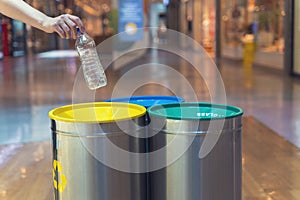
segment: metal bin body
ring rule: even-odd
[[[127,152],[146,153],[145,143],[137,137],[144,132],[146,108],[134,104],[120,103],[102,103],[92,103],[78,104],[60,107],[49,112],[51,123],[53,147],[53,181],[56,200],[110,200],[114,199],[135,200],[145,199],[146,193],[146,173],[133,173],[120,170],[107,165],[99,159],[108,160],[132,167],[139,167],[139,165],[145,165],[146,160],[132,161],[130,155],[127,157],[121,157],[111,152],[111,144]]]
[[[241,142],[242,110],[236,107],[216,104],[204,103],[181,103],[179,104],[172,104],[150,107],[147,111],[150,117],[150,121],[149,133],[154,136],[149,138],[149,169],[157,169],[149,173],[150,200],[239,200],[241,200],[242,159]],[[210,137],[208,142],[215,144],[209,153],[202,158],[199,158],[199,152],[204,143],[205,138],[209,135]],[[156,152],[160,152],[159,156],[150,156]]]

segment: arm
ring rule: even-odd
[[[32,7],[28,4],[21,0],[0,0],[0,13],[9,17],[23,22],[44,31],[50,33],[57,32],[60,36],[60,37],[69,39],[70,37],[75,39],[77,34],[76,27],[80,28],[81,32],[84,32],[84,27],[81,21],[78,17],[72,15],[66,14],[53,18],[48,16],[43,13]]]

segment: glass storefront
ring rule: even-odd
[[[185,0],[179,1],[175,0],[171,0],[167,8],[168,12],[168,28],[176,30],[187,35],[191,37],[200,44],[204,47],[207,52],[212,54],[214,53],[216,32],[215,34],[216,23],[215,25],[216,19],[216,1],[206,0]],[[176,21],[177,25],[174,25]]]
[[[210,52],[214,51],[215,43],[215,20],[215,1],[207,0],[203,0],[202,9],[202,43],[205,49],[209,52]]]
[[[245,35],[251,34],[253,37],[253,41],[256,47],[254,63],[278,69],[283,69],[284,63],[284,37],[283,20],[285,15],[284,6],[284,0],[224,0],[221,4],[222,23],[221,27],[222,51],[222,56],[237,59],[243,59],[244,44],[243,42]]]

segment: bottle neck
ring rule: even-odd
[[[77,37],[78,39],[81,35],[85,34],[81,32],[79,28],[77,28]]]

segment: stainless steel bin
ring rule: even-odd
[[[177,96],[129,96],[131,97],[114,98],[106,100],[104,101],[107,102],[124,102],[131,103],[143,106],[147,109],[148,108],[155,105],[169,104],[172,103],[180,103],[185,101],[184,98]],[[146,142],[146,146],[140,148],[146,148],[146,151],[148,151],[148,142],[147,138],[149,137],[148,132],[148,113],[146,113],[146,115],[145,120],[147,125],[145,130],[146,132],[146,139],[140,138],[139,140],[143,142],[138,142],[144,144],[145,140]],[[150,190],[149,185],[150,187],[149,181],[149,177],[147,177],[147,198],[143,199],[144,200],[148,200],[150,195]],[[147,169],[144,171],[149,171],[148,161],[148,157],[146,155],[147,165]],[[142,151],[138,150],[136,150],[140,152]]]
[[[207,103],[176,103],[172,104],[153,106],[148,109],[148,113],[151,121],[149,129],[150,135],[154,135],[149,140],[149,158],[150,200],[241,200],[242,157],[241,146],[242,110],[236,107],[231,106]],[[207,151],[207,155],[203,157],[199,156],[199,152],[202,147]]]
[[[140,200],[146,198],[146,173],[133,173],[117,167],[119,163],[120,167],[125,164],[129,168],[141,165],[146,165],[146,160],[136,160],[132,161],[130,155],[124,157],[118,154],[118,151],[141,153],[146,153],[144,140],[139,140],[136,136],[144,133],[145,119],[146,109],[142,106],[125,103],[102,103],[91,103],[77,104],[60,107],[49,112],[51,123],[53,147],[53,182],[55,193],[55,199],[60,200],[112,200],[116,199],[129,200]],[[114,153],[111,148],[111,143],[118,150]],[[117,163],[117,165],[110,166],[109,162]],[[135,152],[137,148],[140,152]]]

